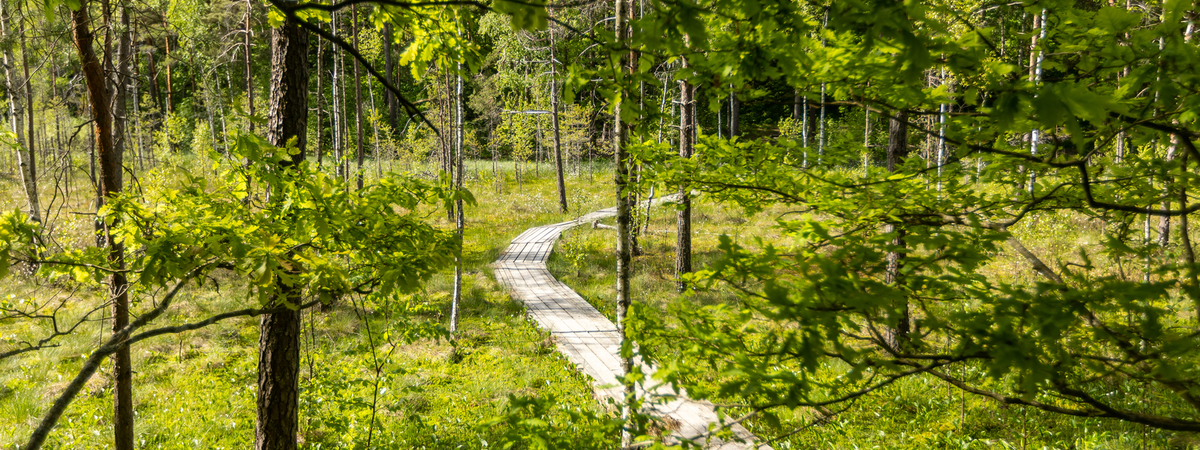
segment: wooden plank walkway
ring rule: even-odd
[[[593,212],[570,221],[528,229],[516,238],[493,265],[496,279],[527,306],[529,315],[553,336],[559,351],[593,380],[593,388],[598,399],[603,402],[610,398],[618,402],[623,401],[623,390],[618,378],[622,371],[619,355],[620,337],[615,325],[566,285],[553,278],[545,264],[556,241],[564,230],[616,215],[616,207]],[[722,441],[711,437],[710,423],[720,425],[720,420],[711,403],[688,399],[683,391],[677,396],[669,385],[660,385],[652,393],[667,400],[646,406],[647,412],[666,419],[673,429],[671,440],[686,439],[703,444],[705,448],[726,450],[741,449],[771,449],[766,445]],[[741,425],[735,425],[730,429],[742,441],[753,442],[757,439]],[[653,375],[653,368],[643,366],[643,372]],[[671,201],[670,196],[654,202]]]

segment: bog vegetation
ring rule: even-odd
[[[737,423],[771,448],[1191,448],[1200,444],[1200,278],[1189,220],[1199,210],[1200,48],[1194,35],[1197,6],[1185,0],[861,1],[581,1],[4,0],[0,2],[0,47],[4,73],[0,151],[0,448],[607,448],[694,445],[664,437],[672,425],[645,413],[636,386],[667,382],[717,406],[726,421],[712,432]],[[618,326],[625,398],[597,403],[591,384],[497,282],[490,265],[521,231],[615,205],[616,219],[564,233],[548,268]],[[635,358],[655,365],[654,378],[643,377]],[[646,201],[674,194],[665,206]]]

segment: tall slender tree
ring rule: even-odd
[[[107,81],[101,61],[97,56],[94,49],[93,23],[88,12],[89,1],[85,0],[71,14],[71,27],[73,39],[81,63],[92,116],[99,175],[98,183],[101,202],[120,193],[123,189],[122,156],[114,142],[114,126]],[[129,285],[124,272],[124,243],[113,235],[111,230],[119,225],[111,215],[102,222],[104,240],[108,248],[108,259],[116,270],[109,277],[108,293],[112,307],[112,328],[115,334],[129,324]],[[132,448],[132,386],[129,348],[125,345],[119,348],[114,355],[114,426],[115,438],[118,448]]]
[[[549,37],[550,95],[552,130],[554,153],[556,168],[556,177],[560,212],[564,213],[568,212],[568,207],[565,184],[560,129],[559,105],[560,101],[557,85],[557,69],[558,61],[556,57],[556,44],[554,27],[550,26],[548,30]]]
[[[37,171],[32,134],[26,140],[25,113],[25,101],[31,101],[31,95],[23,99],[18,97],[18,93],[24,93],[29,85],[28,79],[20,74],[15,66],[17,62],[11,44],[16,40],[16,36],[24,36],[22,21],[14,17],[15,9],[19,9],[22,2],[17,1],[9,2],[0,2],[0,45],[3,45],[3,63],[6,87],[9,97],[8,102],[11,127],[16,139],[15,151],[21,179],[27,202],[27,212],[32,221],[40,222],[41,218],[36,175]],[[27,68],[27,58],[23,58],[23,66]],[[16,31],[12,27],[14,20],[18,25]]]
[[[360,66],[358,59],[354,59],[354,66],[355,115],[356,137],[356,185],[359,190],[363,189],[364,181],[363,165],[364,161],[362,104],[362,100]],[[351,8],[352,12],[351,30],[353,44],[355,48],[359,48],[359,39],[358,32],[359,24],[358,5],[354,4]]]
[[[255,450],[291,450],[297,447],[300,351],[300,312],[290,308],[261,316],[260,325],[257,408],[255,435]],[[299,164],[305,159],[308,106],[308,33],[294,20],[290,18],[271,32],[272,53],[267,138],[271,144],[282,148],[294,142],[295,152],[284,164],[285,168]],[[293,308],[300,303],[301,288],[281,279],[280,288],[271,300],[271,307],[289,306]]]
[[[679,199],[680,205],[677,211],[677,234],[675,268],[677,280],[677,289],[682,292],[688,287],[682,279],[683,275],[692,272],[691,213],[691,197],[687,187],[679,187]],[[680,97],[680,128],[679,157],[684,158],[690,158],[694,151],[695,104],[694,95],[694,90],[687,78],[690,67],[688,60],[685,56],[682,60],[682,70],[685,77],[679,81]]]
[[[890,119],[886,160],[886,169],[890,172],[896,172],[906,156],[908,151],[908,110],[902,110]],[[893,248],[886,253],[885,283],[892,285],[897,285],[901,284],[904,254],[901,250],[906,246],[905,239],[905,229],[893,222],[889,222],[884,225],[884,233],[895,233],[891,244]],[[894,348],[901,348],[907,345],[910,328],[909,310],[907,300],[900,300],[898,305],[893,305],[895,326],[892,330],[889,337]]]

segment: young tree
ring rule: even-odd
[[[14,150],[17,157],[21,180],[28,206],[27,211],[33,221],[41,222],[40,203],[38,192],[36,154],[34,150],[32,81],[29,77],[27,49],[25,43],[25,34],[22,17],[15,19],[18,24],[16,30],[12,28],[15,13],[20,11],[21,2],[5,2],[0,8],[0,38],[3,42],[3,62],[11,125],[16,139]],[[23,77],[16,69],[17,62],[11,45],[17,40],[21,41]],[[28,129],[25,125],[26,104],[28,107]]]
[[[564,174],[562,151],[560,140],[559,98],[557,72],[559,62],[556,57],[556,47],[554,27],[550,26],[548,30],[549,42],[550,94],[552,130],[554,153],[556,169],[556,177],[560,212],[564,213],[568,211]]]

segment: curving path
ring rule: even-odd
[[[566,285],[556,280],[549,272],[545,264],[556,241],[564,230],[616,215],[616,207],[593,212],[570,221],[528,229],[516,238],[493,265],[496,279],[527,307],[530,316],[543,328],[551,333],[560,352],[593,380],[593,388],[598,399],[603,402],[610,398],[617,402],[623,401],[622,387],[617,377],[622,372],[619,354],[620,337],[615,325]],[[692,440],[711,449],[771,449],[767,446],[710,439],[710,424],[719,424],[720,420],[711,403],[687,399],[685,391],[677,396],[669,386],[659,386],[653,393],[668,400],[658,404],[645,406],[651,414],[665,418],[672,429],[672,437]],[[742,441],[753,442],[754,436],[741,425],[733,425],[732,430]],[[653,374],[652,368],[644,367],[646,373]],[[670,201],[669,196],[655,202]]]

